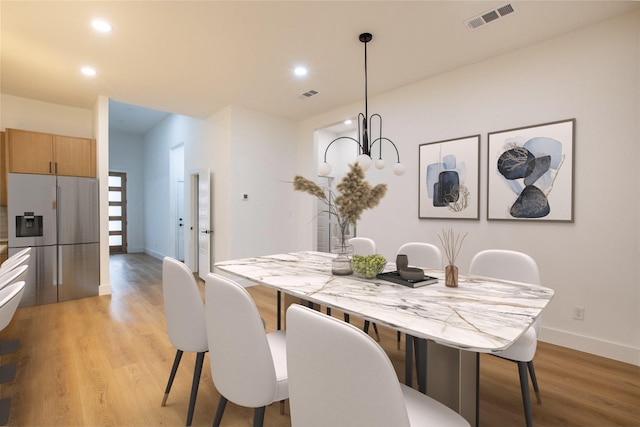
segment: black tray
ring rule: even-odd
[[[408,287],[415,288],[437,283],[438,283],[438,279],[434,277],[426,275],[420,280],[408,280],[401,277],[397,271],[392,271],[390,272],[381,273],[376,276],[379,280],[380,279],[392,282],[403,285]]]

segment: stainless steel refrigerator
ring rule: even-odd
[[[11,173],[8,177],[9,256],[27,246],[32,247],[25,291],[20,306],[28,306],[58,302],[98,295],[99,279],[99,235],[98,206],[98,183],[96,179],[45,175]]]

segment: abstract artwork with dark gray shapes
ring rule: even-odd
[[[491,220],[522,220],[573,221],[573,152],[575,119],[562,121],[490,133],[488,135],[488,189],[487,218]]]
[[[474,219],[479,219],[479,163],[480,135],[422,144],[419,147],[419,218]]]

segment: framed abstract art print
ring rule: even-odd
[[[573,222],[574,133],[575,119],[561,121],[495,132],[488,134],[488,165],[487,216],[488,220],[524,220]]]
[[[421,144],[419,148],[419,218],[464,219],[472,219],[477,220],[479,216],[479,165],[480,135]]]

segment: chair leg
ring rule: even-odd
[[[371,323],[373,326],[376,337],[376,339],[378,342],[380,341],[379,334],[377,326],[377,325],[374,321],[373,323],[367,320],[365,320],[363,328],[363,330],[367,335],[369,332],[368,333],[370,325]]]
[[[0,426],[5,426],[8,422],[11,403],[11,398],[8,397],[0,399]]]
[[[168,382],[166,387],[165,392],[161,406],[165,406],[171,388],[182,356],[184,351],[177,350],[173,365]]]
[[[4,384],[9,382],[13,380],[15,378],[16,370],[16,363],[8,363],[10,364],[1,365],[0,368],[0,384]]]
[[[405,337],[406,342],[405,351],[405,385],[412,387],[413,373],[413,339],[410,335],[406,334]]]
[[[192,383],[192,388],[191,392],[187,419],[186,426],[191,426],[199,385],[205,352],[198,352],[197,354]]]
[[[532,418],[532,413],[531,406],[528,383],[528,370],[526,362],[517,362],[518,366],[520,381],[521,385],[522,397],[525,415],[526,425],[528,427],[533,427]]]
[[[376,337],[376,341],[380,342],[379,332],[378,331],[377,325],[374,321],[373,326]]]
[[[264,407],[255,408],[254,412],[254,416],[253,427],[261,427],[263,426],[265,411],[266,407],[262,406]]]
[[[0,344],[0,355],[5,355],[16,352],[18,350],[19,346],[19,342],[18,338],[13,340],[2,342]]]
[[[533,361],[528,361],[527,364],[529,372],[532,382],[538,405],[539,404],[543,403],[542,402],[540,393],[534,368]]]
[[[224,396],[221,395],[220,398],[215,417],[213,423],[213,427],[219,427],[225,408],[226,408],[227,400]]]

